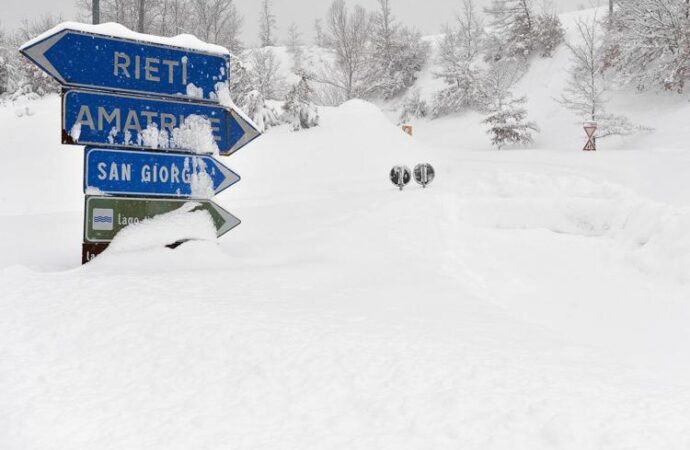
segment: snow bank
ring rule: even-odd
[[[187,240],[200,240],[215,241],[217,232],[210,214],[203,210],[194,210],[199,204],[195,202],[188,202],[178,209],[169,213],[160,215],[126,227],[120,231],[110,245],[107,251],[116,253],[127,252],[160,247]]]
[[[640,269],[657,276],[686,283],[690,282],[690,214],[687,209],[648,200],[631,190],[612,182],[601,182],[585,176],[551,170],[539,172],[529,171],[488,171],[460,188],[462,220],[478,226],[502,229],[525,230],[546,229],[556,233],[593,237],[607,237],[616,242],[622,255]]]

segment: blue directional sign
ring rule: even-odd
[[[216,54],[153,43],[115,37],[70,29],[63,29],[37,42],[31,42],[19,50],[32,62],[63,85],[173,96],[181,96],[217,101],[216,84],[228,82],[229,54]]]
[[[95,148],[87,147],[85,151],[84,192],[88,194],[126,195],[160,197],[201,198],[208,198],[226,189],[239,181],[239,176],[210,156],[172,153],[162,153]]]
[[[212,131],[212,138],[221,155],[230,155],[246,145],[261,134],[237,111],[218,105],[180,100],[163,99],[77,90],[68,90],[63,97],[62,140],[64,144],[104,146],[119,148],[135,148],[168,151],[181,151],[198,153],[200,144],[207,147],[213,143],[198,142],[203,138],[203,127]]]

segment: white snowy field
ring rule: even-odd
[[[244,179],[216,200],[243,220],[243,224],[217,242],[191,242],[174,251],[162,248],[107,253],[86,267],[79,266],[82,212],[80,148],[59,146],[58,97],[27,103],[31,116],[17,106],[0,109],[5,146],[0,156],[4,169],[0,243],[0,449],[362,448],[571,449],[687,449],[690,444],[690,328],[690,225],[687,180],[690,158],[684,150],[620,150],[586,153],[562,149],[494,152],[435,147],[401,133],[375,106],[357,101],[322,111],[322,127],[298,133],[276,128],[225,162]],[[437,180],[426,190],[413,186],[400,193],[387,181],[387,171],[396,163],[412,164],[429,160],[438,170]]]
[[[86,266],[80,266],[83,209],[81,148],[60,145],[60,101],[57,96],[0,106],[0,131],[2,135],[0,193],[0,450],[116,449],[503,449],[690,449],[690,156],[686,98],[617,93],[611,104],[656,131],[636,139],[602,142],[599,153],[580,152],[584,135],[569,114],[554,106],[567,56],[562,48],[552,60],[537,61],[517,89],[530,94],[530,113],[543,127],[533,150],[491,151],[476,114],[415,122],[415,138],[403,134],[376,106],[360,101],[321,110],[321,127],[297,133],[278,127],[223,162],[242,176],[242,181],[214,200],[244,222],[221,239],[188,243],[175,250],[145,244],[152,228],[132,228],[112,249]],[[386,179],[392,165],[431,162],[438,177],[427,190],[414,185],[400,192]],[[197,217],[188,222],[196,235],[209,234]],[[430,67],[419,84],[432,86]]]

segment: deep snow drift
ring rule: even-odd
[[[243,224],[216,242],[203,215],[167,218],[202,238],[173,250],[145,245],[160,223],[129,230],[112,249],[85,267],[79,266],[82,225],[82,149],[59,145],[59,97],[0,107],[0,121],[6,145],[1,154],[0,202],[0,448],[17,449],[373,449],[687,449],[690,444],[690,355],[685,347],[690,340],[690,185],[690,159],[681,132],[658,146],[583,153],[563,139],[563,146],[538,150],[493,152],[464,147],[455,135],[478,126],[465,116],[416,124],[417,137],[406,137],[376,106],[360,101],[322,110],[321,127],[296,133],[278,127],[224,162],[243,178],[216,201],[243,220]],[[413,185],[400,193],[386,178],[392,165],[431,162],[438,176],[427,190]]]

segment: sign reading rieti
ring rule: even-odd
[[[222,155],[230,155],[254,140],[260,133],[240,114],[234,110],[217,105],[177,100],[162,99],[77,90],[69,90],[63,96],[62,140],[64,144],[104,146],[126,148],[136,148],[167,151],[188,151],[192,148],[209,144],[199,141],[200,127],[207,122],[212,134],[212,138]]]
[[[82,31],[67,27],[25,45],[19,50],[36,65],[62,84],[68,86],[185,97],[217,101],[217,84],[228,82],[229,55],[221,51],[214,53]]]
[[[210,156],[170,153],[163,153],[92,148],[87,147],[85,152],[84,177],[84,193],[96,191],[105,194],[161,197],[206,198],[221,192],[239,181],[241,177]]]
[[[86,196],[85,209],[84,241],[88,243],[99,243],[112,241],[116,234],[126,226],[138,223],[156,216],[174,211],[183,206],[189,200],[175,199],[131,198],[115,197]],[[204,210],[209,212],[214,222],[218,238],[239,225],[241,221],[230,213],[212,202],[207,200],[193,200],[199,205],[194,210]]]

